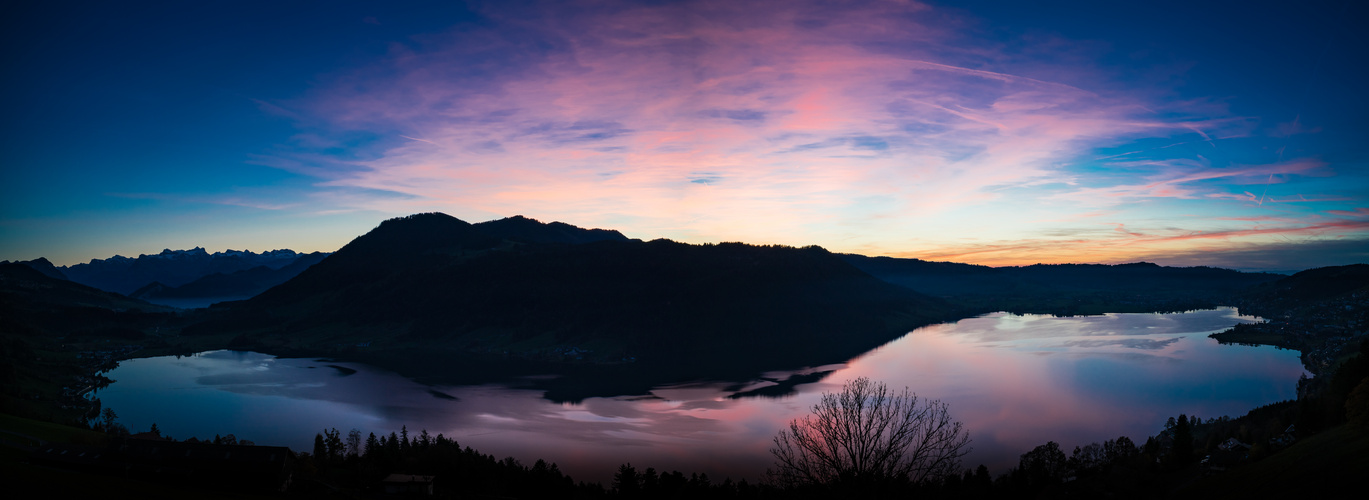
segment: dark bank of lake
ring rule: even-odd
[[[579,480],[608,481],[619,463],[708,474],[717,482],[728,476],[757,481],[770,462],[768,451],[773,436],[792,419],[803,416],[824,391],[836,391],[846,380],[864,375],[898,388],[909,387],[921,397],[944,400],[970,433],[974,449],[964,465],[987,464],[996,476],[1015,464],[1019,455],[1046,441],[1057,441],[1065,449],[1126,435],[1139,442],[1159,431],[1167,418],[1182,413],[1202,417],[1239,416],[1256,407],[1294,397],[1302,368],[1296,352],[1268,347],[1221,345],[1206,335],[1255,319],[1226,308],[1173,314],[1116,314],[1070,317],[998,313],[921,328],[843,364],[771,373],[751,382],[719,381],[657,387],[646,395],[586,399],[579,404],[553,403],[518,381],[474,386],[428,386],[368,365],[327,360],[280,358],[254,352],[214,351],[186,357],[162,357],[127,360],[106,375],[117,381],[95,395],[133,431],[146,430],[154,421],[164,434],[180,439],[234,433],[238,438],[310,452],[314,435],[326,428],[387,434],[406,425],[413,434],[424,428],[498,457],[512,456],[528,464],[542,457]],[[796,388],[780,398],[762,397],[778,384]]]

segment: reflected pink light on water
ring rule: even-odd
[[[1015,456],[1051,439],[1060,440],[1059,429],[1106,427],[1122,412],[1093,404],[1070,391],[1068,381],[1062,381],[1040,357],[974,342],[972,336],[961,333],[965,325],[938,325],[919,330],[901,340],[896,348],[853,361],[853,374],[839,373],[842,378],[865,376],[911,387],[923,398],[940,400],[948,404],[952,414],[970,430],[976,452],[967,457],[968,466],[983,462],[1000,471],[1015,463]]]
[[[1177,323],[1159,315],[1112,315],[1083,318],[994,315],[924,328],[849,362],[819,383],[800,385],[798,394],[778,399],[725,400],[724,384],[669,387],[652,391],[659,400],[593,399],[566,411],[638,417],[615,431],[580,427],[571,433],[603,433],[602,438],[621,439],[623,446],[608,454],[621,462],[662,469],[736,471],[738,476],[757,478],[769,463],[768,451],[772,437],[792,419],[804,417],[823,391],[836,391],[845,380],[865,375],[896,388],[909,387],[922,398],[943,400],[970,432],[975,450],[966,460],[967,467],[985,463],[998,474],[1016,464],[1017,456],[1052,439],[1068,449],[1125,435],[1139,441],[1158,430],[1164,419],[1182,412],[1211,417],[1227,414],[1238,415],[1256,406],[1291,396],[1300,367],[1293,353],[1217,345],[1204,334],[1247,319],[1227,310],[1203,312],[1198,325]],[[1190,396],[1149,404],[1190,382],[1199,387],[1242,373],[1271,373],[1260,379],[1275,398],[1262,402],[1200,397],[1213,391],[1198,390]],[[1116,373],[1115,380],[1086,373],[1091,364]],[[1226,355],[1198,359],[1204,352]]]
[[[796,372],[771,372],[764,377],[781,381],[795,374],[832,371],[819,382],[798,385],[796,393],[783,397],[728,399],[733,382],[711,382],[659,387],[651,395],[588,399],[579,404],[559,404],[542,399],[542,392],[496,385],[431,387],[364,365],[340,363],[358,372],[340,377],[322,362],[305,359],[275,359],[262,354],[217,352],[190,359],[151,358],[127,362],[110,375],[119,382],[100,392],[106,407],[116,408],[124,424],[140,431],[156,421],[163,432],[181,438],[230,432],[262,444],[281,444],[308,451],[315,432],[333,427],[386,435],[406,424],[412,435],[425,428],[497,457],[513,456],[527,465],[540,458],[554,463],[577,480],[608,481],[619,464],[708,474],[712,480],[760,480],[770,462],[771,439],[793,419],[803,417],[825,392],[837,391],[846,380],[864,375],[900,390],[906,386],[923,398],[942,400],[970,433],[974,450],[964,461],[966,468],[986,464],[994,475],[1002,474],[1034,446],[1056,440],[1065,450],[1125,435],[1139,443],[1160,430],[1166,418],[1183,413],[1205,417],[1238,416],[1258,406],[1294,397],[1301,366],[1294,351],[1218,345],[1205,335],[1251,319],[1224,309],[1172,315],[1113,315],[1065,318],[995,314],[920,329],[846,363]],[[460,400],[432,397],[432,388]],[[747,388],[774,384],[755,380]]]

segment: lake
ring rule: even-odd
[[[147,430],[154,421],[164,434],[179,439],[229,434],[261,444],[311,451],[314,434],[326,428],[388,434],[406,424],[412,434],[423,428],[498,457],[512,456],[529,465],[541,457],[579,480],[608,482],[619,464],[706,473],[716,482],[728,477],[757,481],[770,463],[770,441],[789,420],[804,416],[824,391],[837,391],[845,381],[862,375],[898,388],[909,387],[921,397],[946,401],[953,416],[968,428],[974,449],[963,465],[986,464],[995,476],[1016,465],[1018,456],[1047,441],[1057,441],[1065,449],[1126,435],[1139,444],[1160,430],[1167,418],[1182,413],[1202,417],[1239,416],[1256,407],[1296,397],[1296,381],[1304,372],[1295,350],[1219,344],[1206,335],[1255,319],[1224,308],[1173,314],[1117,314],[1071,317],[998,313],[921,328],[843,364],[767,374],[751,382],[716,381],[657,387],[648,395],[587,399],[578,404],[554,403],[517,383],[470,386],[425,386],[387,371],[355,363],[283,358],[253,352],[215,351],[187,357],[162,357],[127,360],[106,375],[117,381],[95,395],[134,432]],[[787,381],[795,388],[782,397],[736,397],[763,394]]]

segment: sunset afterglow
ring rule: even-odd
[[[1364,7],[1350,3],[1253,4],[1240,10],[1186,3],[1017,5],[1013,2],[940,3],[896,2],[610,2],[504,2],[398,7],[344,3],[142,7],[98,4],[80,12],[36,4],[7,21],[7,106],[0,259],[48,258],[58,264],[189,247],[332,251],[389,217],[438,210],[474,223],[514,215],[619,230],[632,238],[822,246],[833,251],[997,265],[1137,261],[1283,271],[1369,260],[1369,171],[1366,167],[1365,43],[1359,29]]]

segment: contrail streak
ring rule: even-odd
[[[1262,206],[1263,201],[1265,200],[1265,195],[1267,192],[1270,183],[1272,183],[1272,178],[1273,174],[1271,173],[1264,189],[1262,193],[1259,201],[1256,206]]]

